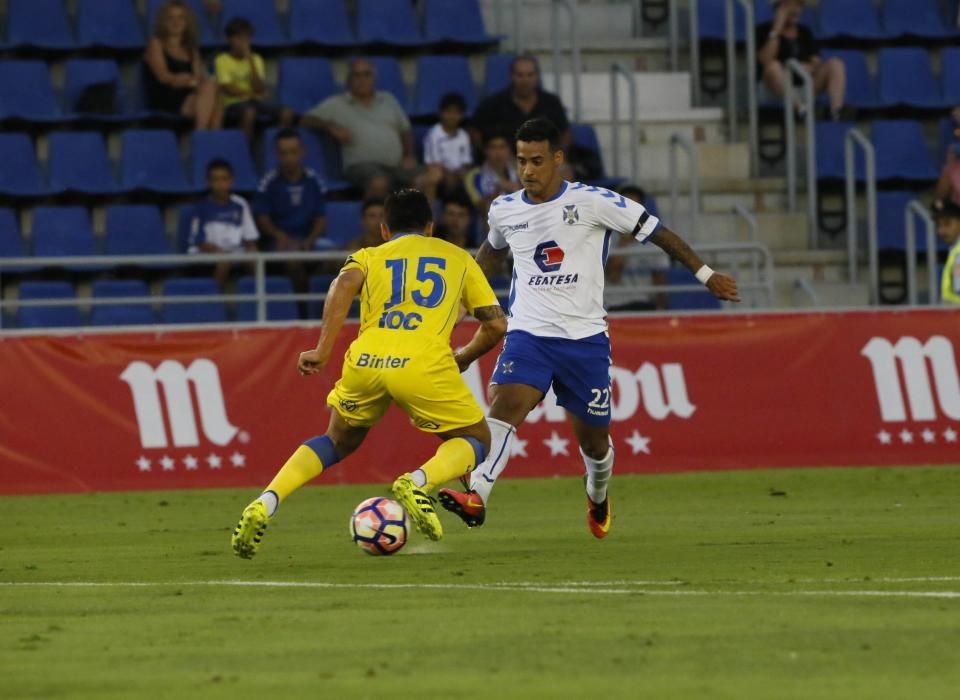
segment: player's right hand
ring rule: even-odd
[[[300,353],[298,363],[298,370],[302,376],[309,376],[318,373],[323,369],[329,359],[323,356],[318,350],[314,349]]]
[[[714,272],[707,281],[706,285],[709,290],[716,298],[727,301],[739,302],[741,300],[738,292],[736,280],[731,276],[716,272]]]

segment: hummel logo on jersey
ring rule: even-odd
[[[534,260],[539,268],[544,272],[555,272],[560,269],[565,256],[563,251],[555,241],[551,240],[540,243],[537,247],[534,254]]]
[[[503,227],[511,231],[528,230],[528,222],[523,223],[514,225],[506,225]]]
[[[575,225],[579,220],[579,216],[576,205],[568,205],[563,208],[562,214],[564,223],[568,225]]]

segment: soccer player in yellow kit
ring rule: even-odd
[[[490,445],[490,434],[483,412],[460,375],[471,363],[498,344],[506,332],[506,319],[495,295],[479,266],[465,250],[432,236],[432,213],[423,193],[408,189],[392,194],[385,203],[385,222],[381,227],[385,244],[353,252],[332,284],[324,305],[322,331],[316,348],[299,354],[298,370],[306,377],[317,373],[327,364],[353,298],[359,294],[362,302],[360,332],[345,354],[341,376],[326,400],[332,410],[326,434],[309,439],[297,449],[259,497],[245,508],[231,540],[236,555],[250,559],[258,549],[269,521],[291,493],[356,450],[393,401],[399,404],[419,430],[437,435],[443,442],[430,460],[411,473],[403,474],[393,483],[392,492],[420,531],[433,540],[442,538],[442,527],[427,492],[440,484],[466,474],[483,461]],[[450,348],[450,337],[462,304],[481,324],[469,343],[455,352]]]

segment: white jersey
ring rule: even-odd
[[[499,250],[509,245],[513,255],[513,272],[508,308],[508,330],[522,330],[537,336],[579,339],[607,331],[606,314],[603,306],[604,270],[612,233],[631,235],[642,242],[658,229],[660,222],[641,205],[606,189],[565,181],[557,195],[544,203],[532,203],[523,191],[501,196],[492,202],[489,214],[488,244]]]

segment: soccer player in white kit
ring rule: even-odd
[[[501,267],[509,250],[513,255],[512,281],[508,304],[508,332],[491,381],[488,421],[492,438],[488,458],[472,472],[468,491],[440,490],[439,502],[471,527],[482,525],[492,487],[508,463],[511,442],[517,428],[552,386],[559,405],[566,409],[579,445],[586,471],[585,484],[588,501],[588,524],[594,537],[605,538],[611,523],[611,509],[607,489],[615,456],[609,433],[611,388],[610,375],[610,344],[603,301],[604,271],[611,236],[616,232],[654,243],[686,267],[720,300],[739,301],[735,279],[709,269],[689,245],[638,204],[606,189],[565,181],[560,173],[565,157],[559,146],[560,132],[550,121],[538,118],[523,123],[516,135],[518,169],[524,190],[494,199],[489,212],[489,234],[475,258],[489,278]]]

